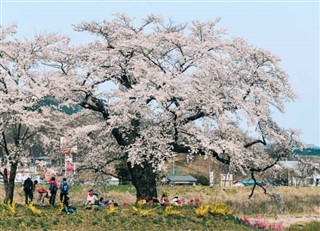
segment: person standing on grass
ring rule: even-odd
[[[28,177],[24,182],[24,186],[25,200],[25,204],[28,205],[29,203],[28,199],[30,199],[30,203],[32,201],[33,197],[33,183],[30,177]]]
[[[58,188],[58,185],[56,181],[55,182],[55,177],[52,177],[50,181],[49,182],[50,185],[49,190],[51,195],[49,200],[50,204],[50,205],[54,206],[56,196]]]
[[[33,192],[35,192],[36,188],[36,186],[38,183],[37,179],[36,181],[35,179],[33,182]]]
[[[63,178],[63,182],[60,185],[60,201],[64,203],[67,197],[69,189],[69,184],[68,186],[67,179],[65,178]]]

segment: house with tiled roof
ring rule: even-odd
[[[169,175],[167,176],[166,177],[166,183],[172,185],[191,185],[195,186],[197,181],[193,176],[189,175]]]

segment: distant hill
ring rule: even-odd
[[[203,176],[207,178],[209,177],[209,171],[212,170],[214,171],[215,182],[220,182],[220,173],[222,169],[221,163],[215,160],[209,158],[205,160],[203,156],[195,156],[193,160],[188,162],[185,155],[181,154],[180,154],[170,163],[167,164],[167,173],[165,174],[174,175],[186,175],[190,174],[198,180],[199,180],[199,176]]]
[[[308,147],[301,150],[297,149],[293,151],[294,154],[306,156],[316,156],[320,157],[320,148],[314,145],[310,146],[311,145],[307,146]]]
[[[313,144],[305,144],[306,149],[307,148],[320,149],[319,147]]]
[[[215,160],[209,159],[205,160],[203,156],[195,156],[193,161],[189,162],[186,159],[186,155],[180,154],[175,158],[173,162],[167,164],[167,173],[171,175],[181,175],[186,174],[197,175],[201,175],[208,176],[210,168],[215,170],[215,174],[220,174],[221,171],[225,171],[223,169],[224,166],[219,162]],[[293,151],[294,154],[313,157],[318,160],[320,159],[320,148],[314,145],[307,144],[305,149],[299,150],[298,149]],[[290,160],[296,160],[293,156]]]
[[[320,157],[320,147],[317,146],[313,144],[304,144],[305,148],[303,149],[297,149],[293,150],[293,153],[298,155],[307,156],[313,156]],[[267,149],[271,149],[274,145],[275,144],[268,144],[264,147]]]

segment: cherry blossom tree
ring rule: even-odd
[[[67,91],[62,86],[61,81],[63,77],[56,71],[46,65],[51,63],[52,56],[58,56],[68,43],[69,39],[53,34],[44,36],[42,35],[36,35],[33,39],[27,40],[21,40],[17,39],[15,26],[1,27],[0,43],[1,41],[0,52],[0,133],[1,165],[2,169],[0,173],[4,180],[5,192],[5,202],[12,203],[13,199],[16,173],[19,164],[22,158],[29,158],[35,153],[29,153],[33,146],[41,143],[43,148],[49,148],[53,149],[60,144],[54,140],[57,140],[57,131],[61,130],[64,113],[62,113],[58,106],[47,104],[46,100],[55,101],[66,101],[63,93]]]
[[[189,24],[173,24],[153,15],[148,16],[139,23],[125,14],[117,14],[114,19],[101,22],[81,23],[74,28],[79,32],[89,32],[98,39],[75,49],[65,62],[74,64],[74,85],[70,90],[75,100],[87,111],[95,112],[99,119],[99,137],[108,139],[111,135],[120,147],[122,157],[126,158],[133,183],[137,191],[137,199],[149,199],[157,196],[156,185],[156,173],[164,167],[166,162],[175,157],[177,153],[185,153],[190,160],[195,155],[202,155],[206,158],[212,157],[229,166],[230,171],[240,171],[244,174],[249,174],[256,183],[253,188],[260,186],[255,179],[255,173],[264,171],[274,166],[280,159],[291,153],[292,147],[299,145],[296,130],[281,128],[272,117],[272,112],[277,110],[283,113],[285,104],[295,100],[296,96],[290,86],[286,72],[279,67],[280,59],[268,51],[249,44],[243,39],[229,36],[226,31],[217,27],[218,19],[206,22],[194,21]],[[105,153],[106,145],[93,145],[94,153]],[[273,143],[273,159],[264,146]]]
[[[106,136],[111,133],[124,152],[127,159],[132,181],[137,190],[137,199],[157,197],[155,177],[156,171],[161,169],[168,160],[175,157],[176,153],[184,153],[189,156],[200,154],[206,157],[211,156],[228,165],[234,170],[249,174],[255,179],[254,173],[269,169],[282,157],[288,155],[296,142],[296,131],[280,128],[271,116],[273,110],[284,112],[284,103],[297,98],[290,87],[287,74],[279,67],[279,59],[266,50],[253,47],[240,38],[228,38],[224,31],[216,27],[218,20],[206,22],[193,22],[190,26],[167,24],[160,18],[150,15],[139,25],[135,24],[134,20],[125,15],[118,15],[114,20],[97,23],[82,23],[75,28],[79,31],[87,31],[101,38],[78,49],[78,54],[74,57],[80,70],[75,91],[82,100],[80,104],[85,108],[99,113],[105,122],[103,131]],[[275,143],[277,156],[274,161],[263,146],[268,143]],[[117,87],[106,92],[101,86],[107,83],[112,83]],[[95,149],[95,153],[102,152]]]

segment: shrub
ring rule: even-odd
[[[193,174],[192,176],[197,179],[197,183],[202,185],[205,186],[209,186],[210,182],[209,183],[209,178],[206,176],[198,174]]]

